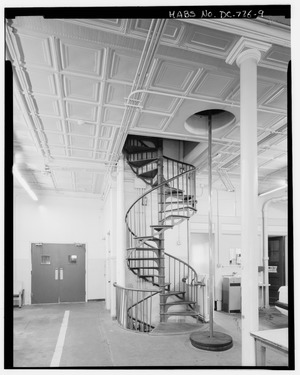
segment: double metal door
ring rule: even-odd
[[[85,302],[85,245],[77,244],[32,244],[31,248],[32,256],[32,285],[31,304],[46,303],[75,302]]]

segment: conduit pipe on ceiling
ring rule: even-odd
[[[161,35],[162,35],[166,20],[152,20],[145,43],[144,47],[139,64],[133,83],[131,92],[126,100],[125,109],[124,115],[122,119],[120,131],[121,132],[121,136],[115,146],[113,150],[117,158],[121,151],[125,141],[127,134],[130,121],[136,110],[135,106],[139,101],[142,94],[139,89],[143,86],[148,70],[152,62],[160,40]]]
[[[33,104],[30,96],[27,92],[27,82],[24,76],[24,71],[20,64],[18,60],[14,42],[13,41],[13,35],[14,35],[12,27],[8,25],[8,21],[6,24],[6,41],[8,50],[13,60],[12,65],[14,68],[13,80],[15,84],[18,89],[14,90],[14,94],[19,104],[26,122],[28,126],[34,142],[36,147],[41,153],[44,158],[50,159],[51,157],[49,150],[47,149],[43,135],[37,124],[39,124],[39,120],[38,120],[35,112],[35,108]],[[20,95],[22,91],[23,95]]]
[[[112,158],[109,163],[108,169],[106,174],[105,181],[109,181],[109,176],[117,161],[121,152],[126,139],[130,122],[135,114],[136,108],[142,94],[138,89],[143,86],[147,74],[150,66],[153,60],[153,56],[155,55],[157,48],[167,20],[165,19],[153,19],[151,22],[145,43],[137,70],[129,96],[126,98],[125,109],[122,119],[119,135],[112,151]],[[109,184],[107,184],[101,198],[105,199],[110,187]]]
[[[153,90],[142,89],[138,89],[136,90],[131,92],[128,98],[129,100],[132,95],[134,95],[138,93],[143,93],[159,95],[177,98],[180,99],[189,100],[208,103],[217,105],[221,105],[224,106],[224,105],[232,107],[240,108],[240,104],[229,103],[225,103],[222,101],[200,98],[188,97],[184,95],[180,95],[162,92]],[[258,108],[258,111],[277,115],[285,115],[287,114],[283,111],[277,110],[271,110],[260,108]]]
[[[269,279],[268,268],[269,264],[268,247],[268,212],[267,210],[270,204],[282,201],[286,201],[287,200],[287,196],[285,194],[284,196],[271,198],[263,203],[262,210],[262,217],[263,251],[263,273],[264,295],[264,306],[265,308],[269,308]]]

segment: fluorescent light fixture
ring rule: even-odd
[[[20,172],[17,168],[16,165],[13,165],[13,174],[17,179],[19,182],[29,195],[34,201],[38,201],[38,199],[36,195],[31,189],[28,184],[22,176]]]
[[[267,195],[272,193],[286,188],[287,186],[287,184],[286,184],[282,186],[266,192],[259,194],[259,197]]]

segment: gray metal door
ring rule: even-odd
[[[76,302],[85,302],[85,245],[67,244],[32,244],[32,296],[31,300],[32,304],[45,303]]]
[[[85,302],[85,246],[80,244],[76,245],[69,244],[71,245],[65,245],[61,248],[60,255],[59,275],[60,283],[59,281],[60,287],[59,294],[60,298],[60,302]]]
[[[58,265],[58,253],[54,247],[47,244],[31,244],[32,258],[32,279],[31,302],[32,304],[43,303],[57,303],[59,298]]]

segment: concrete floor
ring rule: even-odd
[[[234,344],[232,348],[223,352],[210,352],[197,349],[192,346],[189,339],[190,333],[176,335],[158,336],[146,334],[140,334],[122,329],[115,320],[111,319],[110,314],[105,307],[105,302],[88,302],[90,303],[24,306],[20,308],[14,308],[14,368],[50,368],[55,353],[60,350],[61,355],[57,367],[96,367],[105,368],[126,367],[169,368],[174,366],[179,367],[227,367],[241,366],[241,345],[240,314],[229,314],[222,312],[215,312],[214,330],[230,334],[233,339]],[[288,327],[288,318],[278,312],[274,307],[260,312],[260,329],[271,329]],[[288,366],[287,360],[282,356],[270,351],[267,355],[267,366]],[[69,311],[69,318],[63,343],[58,343],[65,311]],[[200,324],[199,329],[208,329],[208,324]]]

